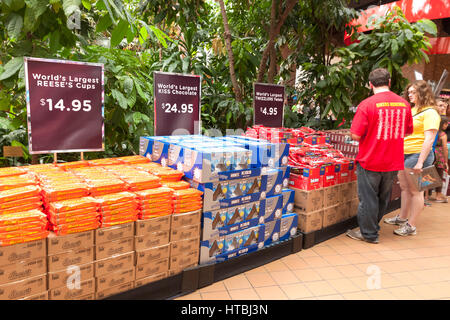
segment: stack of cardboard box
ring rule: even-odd
[[[110,227],[97,229],[95,232],[95,251],[96,253],[95,260],[96,299],[102,299],[115,294],[125,291],[130,290],[134,288],[135,272],[134,256],[135,252],[134,245],[134,222]]]
[[[46,239],[36,241],[23,243],[2,247],[0,247],[0,300],[13,300],[17,299],[32,300],[39,299],[48,300],[47,281],[47,254]]]
[[[49,300],[93,300],[95,296],[94,261],[95,256],[94,235],[94,230],[72,234],[64,236],[57,236],[51,233],[47,239],[48,259],[48,278]]]
[[[303,190],[292,187],[289,187],[295,191],[294,203],[296,212],[299,216],[299,230],[305,233],[319,230],[325,228],[352,217],[357,214],[357,207],[359,203],[357,196],[357,182],[353,181],[345,183],[338,184],[324,188],[312,190]]]

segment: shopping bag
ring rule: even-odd
[[[442,180],[437,171],[434,165],[421,169],[423,170],[420,174],[416,174],[413,170],[409,168],[405,168],[406,175],[410,185],[414,188],[415,191],[423,191],[436,188],[442,186]]]

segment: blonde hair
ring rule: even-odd
[[[422,111],[426,107],[433,107],[438,112],[437,105],[433,92],[431,88],[427,82],[423,80],[420,80],[408,85],[404,93],[404,97],[411,105],[411,101],[409,100],[408,91],[410,87],[416,88],[417,100],[414,105],[418,108],[418,112]]]

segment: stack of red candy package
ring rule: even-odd
[[[273,143],[290,143],[289,151],[290,181],[291,186],[299,189],[308,190],[312,190],[349,182],[356,180],[355,165],[354,160],[344,156],[342,152],[336,149],[330,142],[327,132],[317,131],[311,128],[303,127],[297,129],[283,128],[269,128],[261,126],[255,126],[248,129],[245,135],[263,140],[267,140]]]

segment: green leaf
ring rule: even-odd
[[[137,99],[137,95],[136,90],[133,89],[130,94],[127,95],[128,103],[128,105],[131,109],[136,103]]]
[[[132,31],[132,26],[129,24],[130,27],[127,32],[127,35],[126,35],[128,43],[130,43],[134,40],[135,34],[133,30]]]
[[[436,24],[432,21],[427,19],[418,20],[416,24],[422,28],[426,33],[431,33],[434,37],[437,33],[438,32]]]
[[[127,33],[129,26],[128,22],[125,20],[120,20],[120,21],[116,28],[112,31],[111,42],[111,47],[115,47],[123,40]]]
[[[10,7],[12,11],[18,11],[24,7],[25,5],[25,1],[23,0],[12,0],[14,1],[9,1],[12,3],[8,6]]]
[[[141,27],[140,31],[139,32],[139,36],[140,34],[139,40],[142,46],[146,40],[148,36],[148,32],[146,27]]]
[[[127,95],[131,93],[132,92],[134,87],[134,83],[132,79],[131,78],[127,76],[128,77],[125,77],[123,84],[124,93]]]
[[[6,27],[9,37],[13,39],[18,39],[20,35],[20,33],[23,27],[23,20],[22,16],[16,13],[11,13],[8,17],[8,18],[6,22]]]
[[[113,97],[117,102],[121,108],[126,110],[128,106],[128,102],[125,96],[119,91],[115,89],[111,89],[111,93]]]
[[[406,29],[405,31],[405,35],[408,40],[412,40],[414,35],[412,31],[410,29]]]
[[[51,51],[54,52],[55,52],[59,49],[60,45],[60,41],[59,43],[60,38],[60,34],[59,30],[55,30],[55,31],[51,33],[49,46]]]
[[[171,64],[168,69],[168,72],[173,72],[177,67],[178,66],[178,62],[175,62]]]
[[[392,39],[391,42],[392,54],[394,55],[398,52],[399,48],[398,43],[396,39]]]
[[[6,118],[5,119],[2,115],[2,117],[0,117],[0,129],[7,131],[9,131],[13,129],[11,126],[11,125],[10,121]]]
[[[92,5],[89,0],[82,0],[82,3],[85,8],[89,11],[91,10],[92,6]]]
[[[23,57],[13,57],[4,67],[5,71],[0,75],[0,81],[8,78],[12,76],[17,73],[24,64],[24,60]]]
[[[182,70],[184,73],[188,73],[188,69],[190,60],[188,56],[187,55],[184,59],[183,57],[182,64]]]
[[[96,32],[102,32],[107,29],[107,28],[113,24],[113,23],[111,19],[110,15],[107,14],[100,18],[98,23],[96,26]],[[101,2],[100,0],[99,2]]]

